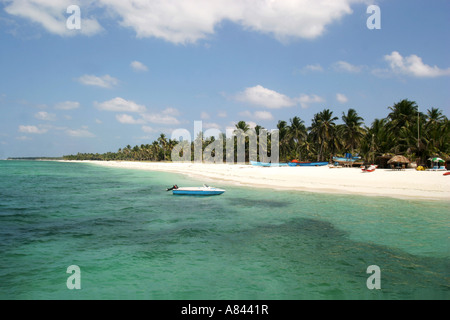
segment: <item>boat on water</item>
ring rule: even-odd
[[[225,190],[214,187],[208,186],[209,185],[204,185],[201,187],[179,187],[175,184],[172,188],[168,188],[167,191],[172,191],[173,196],[174,195],[187,195],[208,196],[224,194]]]

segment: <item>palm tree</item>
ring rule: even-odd
[[[288,136],[292,141],[294,145],[295,158],[299,160],[301,159],[301,149],[307,138],[307,130],[304,124],[304,121],[299,118],[300,117],[295,116],[294,118],[290,119],[290,124],[288,127]]]
[[[240,121],[236,124],[235,125],[236,129],[240,129],[241,130],[245,133],[246,132],[250,129],[250,126],[244,121]]]
[[[158,142],[159,141],[153,141],[151,148],[152,154],[152,158],[154,161],[158,161],[160,160],[159,158],[160,150],[160,146]]]
[[[344,123],[341,127],[341,134],[344,141],[345,147],[346,149],[350,149],[353,155],[354,150],[360,146],[361,141],[364,136],[366,132],[364,128],[362,127],[364,119],[358,115],[354,109],[350,108],[347,113],[348,114],[343,113],[342,118]]]
[[[280,159],[282,159],[286,160],[287,156],[289,140],[288,133],[288,129],[287,122],[282,120],[280,120],[279,122],[278,120],[277,128],[279,132],[279,144],[280,152],[279,150]]]
[[[162,149],[163,159],[165,162],[166,158],[166,150],[168,143],[167,139],[166,138],[165,134],[161,133],[157,140],[159,143]]]
[[[326,109],[321,112],[315,114],[311,124],[310,133],[315,143],[320,146],[318,155],[317,156],[317,161],[322,161],[324,152],[330,149],[335,149],[333,145],[336,145],[336,125],[334,121],[338,120],[338,117],[333,117],[333,112],[328,109]]]
[[[432,108],[429,110],[427,110],[426,120],[423,129],[423,133],[425,137],[426,145],[426,150],[427,156],[430,156],[436,154],[441,150],[445,153],[447,148],[449,137],[449,122],[447,118],[440,109],[436,108]]]
[[[388,114],[389,126],[394,132],[398,132],[402,127],[408,127],[412,125],[412,124],[416,124],[415,120],[417,120],[418,107],[415,101],[403,100],[388,108],[388,109],[392,111]]]

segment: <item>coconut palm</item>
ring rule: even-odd
[[[364,119],[358,115],[354,109],[349,109],[347,114],[343,113],[342,118],[344,124],[339,128],[341,128],[340,132],[343,139],[344,144],[345,148],[350,150],[352,154],[356,148],[360,145],[361,141],[367,131],[362,127]]]
[[[317,161],[321,161],[326,151],[331,151],[336,143],[336,126],[335,121],[338,120],[338,117],[333,117],[333,112],[328,109],[326,109],[321,112],[315,114],[311,124],[310,133],[312,136],[313,140],[319,147],[319,152],[317,156]]]
[[[164,133],[161,133],[157,140],[159,143],[161,147],[163,158],[164,162],[166,159],[166,151],[168,143],[168,142]]]
[[[279,139],[280,159],[286,160],[289,146],[288,126],[286,121],[281,120],[277,122],[277,127],[279,134]]]
[[[290,124],[288,127],[288,134],[287,134],[289,138],[292,142],[293,144],[294,154],[295,158],[300,160],[301,158],[301,149],[307,138],[307,130],[303,120],[302,121],[299,117],[295,116],[294,118],[290,119]]]
[[[244,121],[240,121],[236,124],[235,125],[236,129],[240,129],[241,130],[245,133],[246,132],[250,129],[250,126]]]

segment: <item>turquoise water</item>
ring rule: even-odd
[[[203,183],[175,174],[106,168],[88,164],[28,161],[0,161],[0,299],[287,299],[450,299],[449,202],[412,201],[383,198],[274,191],[214,184],[227,190],[224,195],[212,197],[174,196],[164,189],[176,183],[180,186],[197,186]],[[371,264],[380,267],[381,289],[368,290],[366,281],[371,274],[365,272]],[[81,290],[68,290],[66,283],[70,274],[65,271],[72,265],[79,265]]]

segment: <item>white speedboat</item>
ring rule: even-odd
[[[172,191],[173,195],[198,195],[205,196],[218,195],[222,194],[226,191],[225,190],[205,185],[202,186],[204,187],[179,187],[175,185],[171,188],[167,189],[167,191]]]

